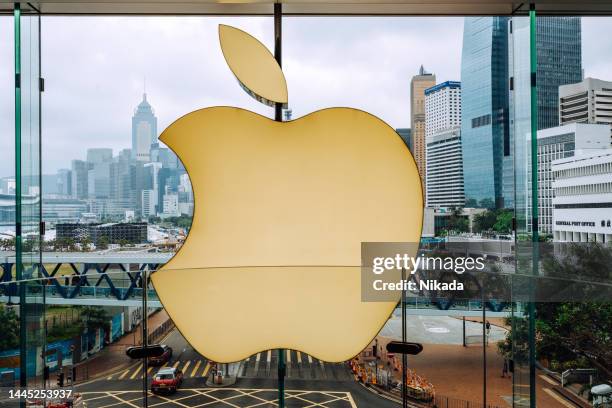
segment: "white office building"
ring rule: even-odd
[[[461,136],[461,82],[447,81],[425,90],[425,151],[426,175],[425,179],[426,201],[426,206],[434,208],[455,207],[461,207],[465,206]]]
[[[436,85],[425,90],[425,133],[426,137],[434,134],[438,132],[447,130],[461,125],[461,83],[456,81],[446,81],[446,82]]]
[[[462,155],[461,138],[461,127],[454,128],[445,130],[426,137],[426,206],[434,208],[455,207],[463,207],[465,204]]]
[[[163,194],[163,208],[162,217],[174,217],[180,215],[179,208],[179,198],[178,194]]]
[[[552,235],[553,229],[553,199],[554,195],[552,186],[553,176],[551,169],[551,164],[555,160],[574,156],[575,151],[580,150],[585,152],[610,148],[611,146],[608,126],[591,124],[572,123],[562,126],[540,130],[537,134],[538,142],[538,203],[539,233]],[[531,200],[528,200],[527,213],[528,227],[531,232]],[[528,182],[529,192],[532,184]]]
[[[553,206],[553,237],[555,241],[566,242],[595,242],[608,243],[612,242],[612,148],[598,151],[578,152],[573,157],[556,160],[552,163],[552,171],[555,180],[552,185],[554,191]]]
[[[580,83],[564,85],[559,87],[559,122],[561,125],[575,122],[579,123],[602,124],[606,124],[610,126],[611,132],[610,136],[612,137],[612,82],[591,78],[586,78]]]

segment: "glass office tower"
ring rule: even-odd
[[[537,97],[537,130],[559,126],[559,86],[578,82],[582,80],[581,17],[539,17],[536,26],[536,48],[538,65],[536,75]],[[523,163],[529,159],[529,153],[524,150],[525,141],[530,135],[530,115],[529,108],[531,74],[530,73],[529,50],[521,46],[529,37],[529,26],[525,19],[515,17],[510,20],[509,25],[510,85],[510,115],[511,119],[510,138],[512,146],[511,155],[504,158],[503,181],[503,191],[506,207],[514,194],[517,201],[513,205],[516,209],[529,207],[529,191],[531,184],[527,183],[524,190],[514,188],[514,177],[529,179],[528,167],[514,167],[514,163]],[[517,210],[517,221],[524,224],[526,228],[531,229],[528,217]]]
[[[508,116],[508,18],[504,17],[465,18],[461,70],[461,81],[463,85],[462,100],[462,131],[466,207],[503,207],[504,203],[502,184],[503,158],[510,155]]]

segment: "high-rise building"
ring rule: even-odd
[[[593,78],[587,78],[578,83],[565,85],[559,87],[559,124],[575,123],[608,124],[612,128],[612,82],[605,81]]]
[[[461,125],[461,83],[456,81],[447,81],[429,88],[425,89],[425,132],[426,136],[430,136],[440,131],[444,131]]]
[[[612,149],[576,152],[576,156],[553,161],[552,170],[554,181],[552,187],[554,191],[553,206],[553,241],[578,242],[597,242],[610,244],[612,240],[612,206],[610,198],[612,194]]]
[[[423,185],[425,185],[426,162],[425,151],[425,147],[426,143],[425,138],[425,89],[429,88],[435,85],[436,79],[434,75],[425,71],[424,67],[421,66],[418,75],[413,76],[411,82],[410,96],[411,104],[411,132],[413,144],[412,153],[415,159],[417,166]]]
[[[80,199],[84,199],[88,197],[88,179],[89,163],[81,160],[72,160],[71,165],[71,193],[73,198]]]
[[[537,72],[535,76],[537,88],[537,130],[559,126],[559,86],[580,81],[582,77],[581,54],[581,22],[579,17],[545,17],[537,18],[536,29]],[[525,135],[531,132],[531,100],[530,33],[529,18],[512,18],[509,22],[509,63],[512,68],[509,74],[510,92],[510,113],[512,125],[510,129],[510,155],[504,155],[503,181],[504,201],[506,206],[513,206],[518,209],[525,209],[530,201],[528,192],[514,190],[515,179],[524,180],[529,178],[529,169],[523,166],[514,167],[514,163],[523,163],[529,160],[529,149],[526,144]],[[520,230],[526,226],[526,220],[519,218],[517,222]],[[510,201],[513,197],[516,201]]]
[[[162,209],[163,207],[162,215],[165,217],[170,217],[177,216],[181,215],[179,211],[179,197],[177,193],[172,193],[163,195],[163,204]]]
[[[56,186],[57,194],[64,197],[70,197],[72,194],[71,185],[72,187],[72,178],[70,169],[59,169],[56,176]]]
[[[88,197],[94,199],[105,199],[110,197],[111,193],[111,162],[99,162],[95,163],[89,163],[90,168],[88,171]]]
[[[427,137],[426,160],[427,169],[426,182],[426,206],[437,208],[444,207],[448,208],[453,207],[463,207],[465,204],[462,155],[461,144],[461,130],[459,126],[455,126],[446,130],[439,131]]]
[[[447,81],[425,90],[425,123],[426,145],[426,207],[461,207],[465,205],[463,173],[463,164],[461,146],[461,83],[456,81]]]
[[[412,153],[413,149],[413,142],[411,130],[410,128],[399,128],[394,130],[396,130],[396,131],[404,142],[405,144]]]
[[[111,148],[89,148],[87,150],[86,161],[92,164],[104,163],[112,161],[113,152]]]
[[[148,102],[146,93],[145,93],[141,102],[137,107],[132,118],[132,148],[131,150],[132,158],[139,161],[149,162],[150,160],[151,145],[157,142],[157,119],[151,106]]]
[[[538,119],[538,130],[559,126],[559,86],[576,83],[582,81],[581,28],[581,17],[544,16],[537,19],[536,28],[537,70],[536,74]],[[529,60],[522,62],[529,71]]]
[[[552,161],[573,156],[577,151],[586,152],[612,148],[610,141],[608,125],[598,125],[574,123],[570,124],[541,130],[537,132],[538,144],[538,213],[539,233],[552,235],[553,231],[553,173],[551,167]],[[528,201],[526,211],[526,215],[528,231],[532,231],[531,218],[527,215],[531,214],[531,202]],[[531,183],[527,182],[527,188],[531,190]]]
[[[504,203],[502,188],[503,158],[510,155],[508,100],[508,17],[467,17],[464,26],[461,71],[462,97],[461,132],[463,160],[464,186],[467,207],[502,207]]]

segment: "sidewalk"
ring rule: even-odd
[[[131,346],[142,344],[141,325],[137,325],[131,333],[127,333],[117,341],[108,345],[100,352],[90,357],[91,358],[77,365],[77,383],[78,383],[107,375],[118,370],[126,368],[137,363],[128,358],[125,353],[126,349]],[[148,331],[151,333],[169,320],[167,313],[162,309],[149,317],[148,324]]]

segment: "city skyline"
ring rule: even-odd
[[[271,46],[272,21],[266,18],[126,18],[114,17],[75,19],[45,16],[42,22],[46,40],[43,44],[43,71],[47,88],[43,96],[43,120],[45,127],[43,138],[43,174],[52,174],[69,165],[62,160],[67,156],[85,160],[86,148],[111,147],[115,153],[131,145],[129,119],[143,91],[143,77],[147,76],[147,91],[159,117],[159,132],[186,111],[212,105],[235,105],[270,116],[271,110],[260,107],[241,90],[229,85],[235,81],[221,57],[215,58],[217,51],[216,26],[220,22],[233,24],[246,29]],[[353,106],[372,112],[395,128],[410,127],[409,80],[422,63],[441,80],[459,80],[463,18],[288,18],[285,25],[284,68],[292,90],[290,102],[294,119],[316,109],[332,106]],[[604,79],[612,58],[612,45],[597,40],[606,30],[606,19],[583,18],[583,63],[585,75]],[[10,42],[0,44],[0,59],[10,63],[0,65],[0,142],[12,150],[13,142],[12,48]],[[0,164],[0,177],[11,177],[15,171],[11,156]],[[11,19],[3,16],[0,20],[0,34],[12,37]],[[202,47],[176,47],[190,37],[202,39]],[[135,47],[126,47],[119,41],[125,31],[134,37]],[[159,49],[168,54],[167,69],[157,61]],[[324,33],[312,35],[311,28],[314,23]],[[74,68],[67,70],[61,60],[70,60]],[[153,36],[157,38],[154,45],[145,42]],[[88,44],[96,44],[95,52]],[[114,29],[118,34],[108,35]]]

